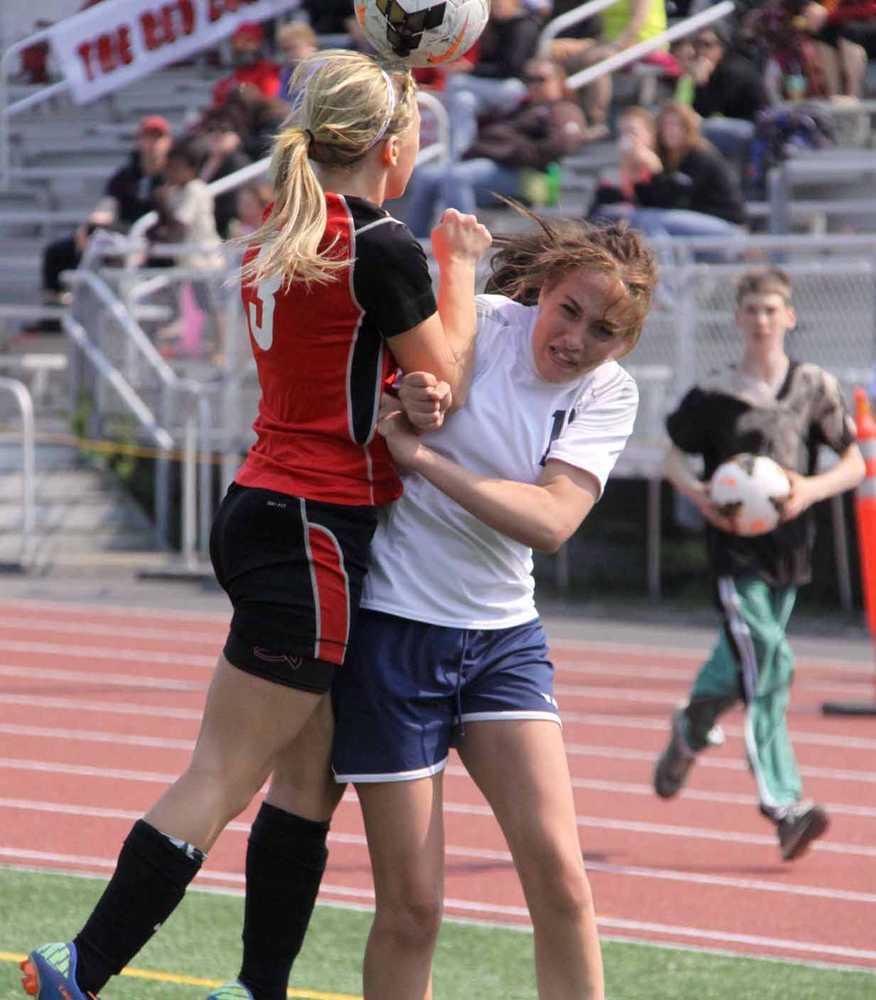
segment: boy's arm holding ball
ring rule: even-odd
[[[678,492],[690,499],[709,523],[720,530],[729,533],[734,533],[734,524],[731,518],[721,515],[718,508],[711,499],[709,491],[709,483],[699,480],[691,470],[685,453],[673,444],[667,452],[664,464],[664,474]]]
[[[781,519],[786,522],[794,519],[815,503],[854,488],[861,482],[865,474],[865,463],[858,445],[853,443],[842,452],[837,462],[829,469],[822,473],[806,476],[789,469],[784,470],[790,482],[791,492],[783,505]]]

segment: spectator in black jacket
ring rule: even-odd
[[[672,50],[684,72],[678,83],[676,93],[681,98],[686,90],[694,110],[703,118],[702,134],[729,158],[743,161],[754,133],[754,123],[759,112],[770,103],[759,69],[744,56],[733,49],[728,29],[722,22],[716,22],[697,33],[690,41],[684,40]]]
[[[657,150],[664,169],[634,185],[635,207],[607,205],[600,208],[599,215],[612,218],[627,217],[632,226],[652,236],[725,236],[739,233],[746,220],[743,199],[738,181],[719,153],[700,133],[699,116],[689,106],[669,102],[657,117]]]
[[[163,173],[172,141],[171,128],[166,119],[158,115],[148,115],[141,119],[138,130],[136,149],[132,153],[128,163],[113,174],[107,182],[103,196],[87,220],[69,236],[49,243],[43,251],[42,270],[43,299],[48,306],[62,304],[66,296],[61,274],[78,266],[91,233],[97,228],[112,228],[123,232],[154,207],[153,192],[164,183]],[[44,321],[34,328],[34,332],[56,332],[59,328],[57,321]]]
[[[408,225],[418,237],[428,237],[437,207],[454,207],[465,213],[474,213],[478,204],[495,204],[494,193],[528,200],[528,193],[552,163],[575,151],[586,138],[586,122],[578,104],[566,94],[564,70],[556,63],[545,59],[534,59],[525,66],[526,97],[513,112],[484,119],[478,124],[476,138],[464,154],[461,162],[420,167],[414,173],[405,202]]]
[[[352,5],[351,0],[302,0],[302,7],[307,14],[311,26],[317,34],[336,34],[346,32],[346,20],[350,14]]]

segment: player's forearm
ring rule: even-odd
[[[475,297],[476,264],[471,261],[453,258],[441,266],[437,300],[439,313],[448,342],[455,358],[453,377],[447,380],[451,387],[453,401],[452,410],[460,407],[466,399],[473,369],[477,319]]]
[[[574,532],[581,523],[580,510],[570,511],[544,486],[488,477],[476,474],[421,444],[414,460],[408,467],[417,472],[470,513],[495,530],[538,551],[555,552]]]
[[[852,444],[842,454],[834,466],[824,472],[810,477],[810,481],[817,495],[817,500],[823,500],[857,487],[864,477],[865,473],[865,465],[863,457],[857,444]]]
[[[679,449],[673,446],[667,453],[664,463],[664,475],[678,492],[692,499],[702,493],[702,482],[692,473],[685,456]]]

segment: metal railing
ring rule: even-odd
[[[18,380],[6,377],[0,377],[0,390],[10,393],[17,403],[21,416],[22,481],[21,504],[22,509],[20,554],[19,561],[20,568],[25,569],[29,566],[33,553],[35,539],[36,517],[35,492],[35,431],[33,402],[27,387]]]
[[[156,534],[160,547],[168,548],[170,513],[170,462],[177,447],[169,416],[179,401],[185,410],[181,447],[183,472],[182,481],[181,525],[182,559],[187,566],[195,565],[198,554],[206,559],[209,545],[209,528],[212,516],[212,427],[210,397],[222,389],[222,385],[180,377],[160,354],[146,333],[100,274],[81,268],[64,276],[75,290],[86,287],[95,298],[104,318],[113,320],[125,339],[125,372],[112,362],[94,336],[74,314],[83,305],[74,298],[73,308],[64,315],[62,323],[66,333],[81,351],[104,384],[113,390],[123,407],[136,421],[157,452],[154,491]],[[156,413],[132,384],[139,377],[132,355],[143,362],[160,383],[160,412]],[[93,252],[88,262],[92,266],[99,255]],[[108,244],[117,252],[118,240]]]
[[[559,36],[561,32],[615,4],[618,0],[589,0],[589,1],[549,21],[543,29],[539,37],[538,50],[540,56],[545,57],[549,56],[551,43]]]
[[[577,90],[599,78],[626,66],[680,38],[685,37],[711,24],[728,16],[735,9],[732,0],[724,0],[722,2],[675,24],[659,35],[636,44],[572,75],[566,81],[568,87],[573,90]]]

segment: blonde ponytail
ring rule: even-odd
[[[321,51],[299,62],[289,86],[294,103],[289,118],[275,139],[271,161],[275,200],[266,221],[245,243],[261,250],[242,270],[242,280],[252,284],[280,275],[285,282],[327,283],[348,266],[348,261],[338,258],[332,245],[320,248],[325,233],[327,216],[324,193],[311,161],[338,169],[353,169],[380,140],[405,132],[413,120],[416,89],[410,74],[385,70],[368,55],[344,50]]]

